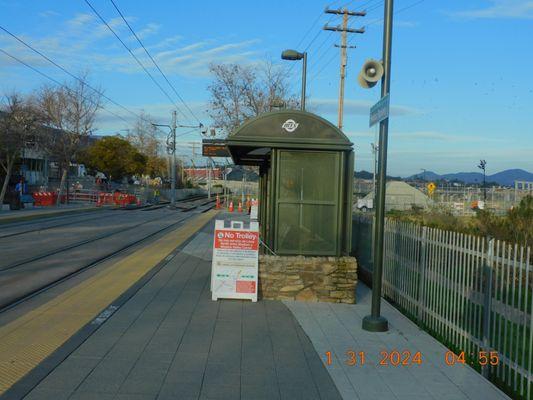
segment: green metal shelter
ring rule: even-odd
[[[235,164],[259,166],[260,179],[259,184],[259,219],[262,239],[269,248],[279,255],[336,256],[349,255],[351,242],[352,190],[354,157],[351,142],[339,129],[325,119],[311,113],[294,110],[284,110],[263,114],[246,122],[228,136],[226,141],[228,149]]]

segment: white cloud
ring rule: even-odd
[[[359,100],[345,100],[344,105],[344,115],[363,115],[368,116],[371,108],[375,102]],[[314,112],[321,114],[333,114],[337,113],[338,107],[338,99],[311,99],[309,102],[309,107]],[[422,111],[411,107],[396,105],[391,105],[390,110],[391,115],[394,116],[417,115],[422,113]]]
[[[30,44],[74,73],[89,66],[95,66],[102,71],[117,71],[130,74],[144,73],[139,65],[114,37],[108,28],[91,13],[78,13],[58,26],[52,34],[46,36],[32,37],[19,32],[14,32]],[[160,30],[161,25],[151,22],[133,27],[161,68],[168,75],[179,75],[187,77],[209,77],[209,63],[252,63],[255,59],[258,39],[244,39],[238,42],[225,43],[215,39],[208,38],[192,43],[181,43],[180,47],[176,49],[176,43],[185,41],[181,35],[154,38]],[[155,67],[137,42],[122,19],[118,17],[107,20],[108,24],[126,43],[130,49],[149,70]],[[7,35],[0,35],[0,46],[5,50],[38,67],[50,64]],[[0,66],[14,66],[16,62],[0,54]],[[130,24],[137,21],[137,17],[125,16]]]
[[[95,19],[95,17],[91,14],[85,13],[81,13],[83,14],[78,14],[73,18],[67,21],[66,24],[71,27],[79,27],[84,26],[89,23],[92,23]]]
[[[61,14],[57,12],[52,10],[45,10],[47,11],[40,12],[39,15],[41,17],[46,18],[51,17],[58,16]]]
[[[158,32],[161,26],[160,24],[152,23],[148,23],[145,27],[137,32],[136,33],[137,35],[141,40],[153,35],[154,34]]]
[[[418,26],[420,24],[417,22],[413,21],[409,21],[397,20],[399,21],[394,21],[394,27],[409,28],[413,28]]]
[[[491,4],[484,8],[462,11],[453,13],[454,16],[465,18],[471,18],[475,19],[482,18],[488,19],[503,18],[528,19],[533,19],[533,1],[529,0],[488,0]]]

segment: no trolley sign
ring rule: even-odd
[[[242,222],[232,221],[229,228],[224,228],[224,221],[217,220],[215,225],[211,280],[212,299],[216,301],[218,298],[241,299],[249,299],[257,302],[259,234],[257,222],[250,222],[250,229],[245,229]]]

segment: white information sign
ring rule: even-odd
[[[258,257],[259,239],[258,222],[250,222],[250,229],[245,229],[242,221],[232,221],[230,228],[224,228],[224,220],[217,220],[215,226],[211,278],[212,300],[216,301],[220,298],[237,299],[248,299],[257,302],[258,278]]]
[[[258,200],[256,199],[252,199],[251,202],[250,215],[250,219],[253,221],[257,221],[258,217]]]

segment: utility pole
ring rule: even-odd
[[[176,139],[177,117],[177,112],[174,110],[172,113],[172,127],[171,125],[172,133],[172,142],[171,146],[172,150],[171,161],[171,186],[170,207],[175,209],[176,199]]]
[[[176,141],[176,131],[177,127],[193,128],[197,128],[202,129],[204,125],[200,123],[198,126],[180,125],[177,124],[177,112],[175,109],[172,113],[172,125],[157,124],[153,123],[151,125],[155,127],[166,127],[170,129],[170,133],[167,137],[167,151],[170,156],[171,178],[171,192],[170,199],[171,197],[170,206],[171,208],[175,208],[176,200],[176,168],[177,164],[176,157],[176,150],[177,146]],[[193,157],[194,155],[194,143],[193,141]],[[183,168],[182,173],[183,175]]]
[[[211,158],[208,158],[207,178],[208,195],[208,199],[212,198],[211,197]]]
[[[371,314],[364,317],[362,327],[364,330],[374,332],[383,332],[388,330],[388,320],[381,315],[381,294],[383,273],[384,255],[384,233],[386,190],[387,158],[388,132],[389,117],[380,122],[379,135],[379,145],[378,184],[376,198],[375,226],[376,224],[374,243],[372,287],[372,295]],[[383,54],[383,63],[384,71],[381,83],[381,99],[390,94],[392,39],[393,17],[393,0],[385,0],[384,15]]]
[[[361,34],[365,32],[365,28],[359,29],[354,29],[348,28],[348,20],[349,16],[359,16],[363,17],[366,16],[366,12],[362,12],[350,11],[346,8],[342,9],[327,9],[324,12],[328,14],[343,15],[343,21],[342,26],[331,27],[326,24],[323,28],[325,30],[341,32],[341,45],[335,45],[336,47],[340,47],[341,51],[340,74],[339,99],[338,120],[338,126],[342,131],[343,125],[344,88],[346,74],[347,56],[347,48],[355,48],[355,46],[347,46],[347,33],[357,33]]]

